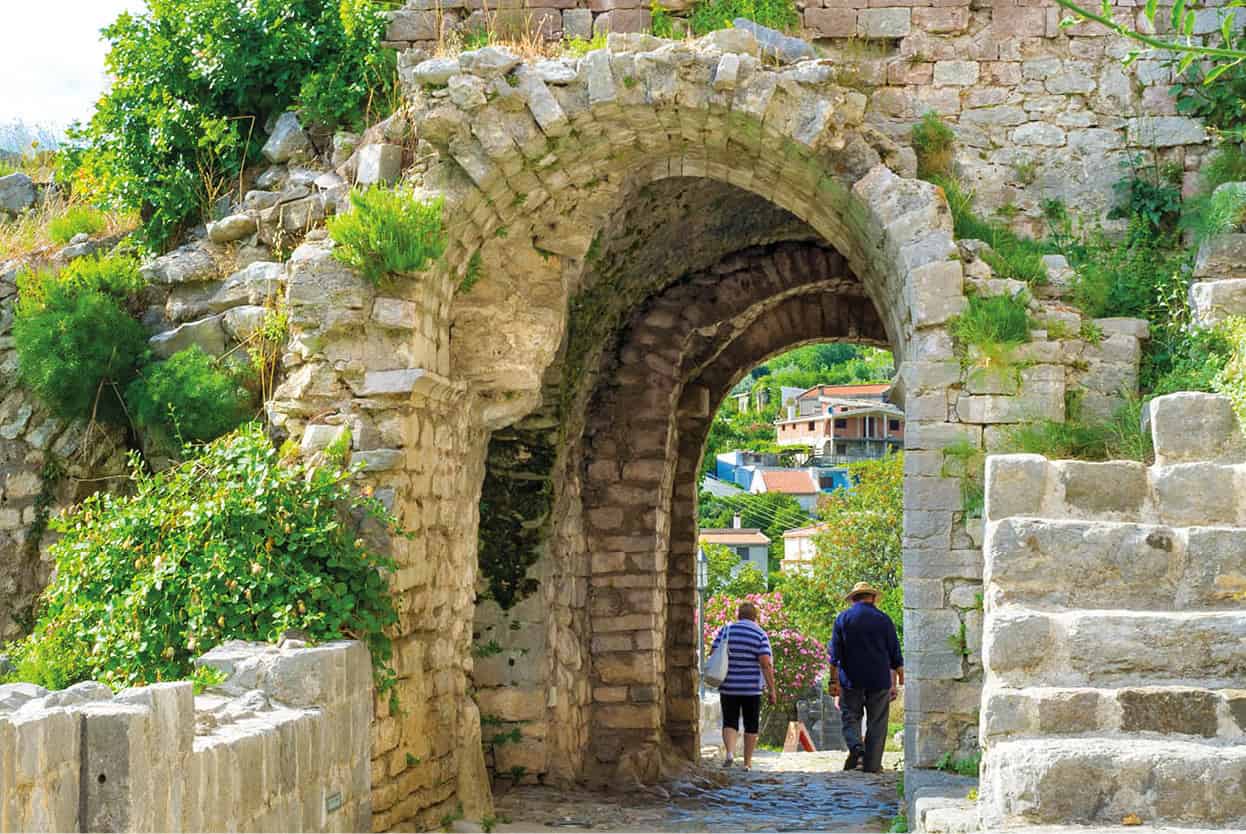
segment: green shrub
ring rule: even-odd
[[[167,446],[176,440],[179,446],[188,442],[205,442],[216,438],[238,427],[253,411],[252,397],[236,378],[195,345],[145,368],[126,390],[126,401],[131,418],[140,429],[152,433],[157,440]]]
[[[1089,422],[1083,419],[1076,404],[1069,411],[1066,422],[1042,421],[1019,424],[1005,433],[1005,448],[1000,451],[1040,454],[1052,459],[1069,459],[1093,461],[1120,460],[1150,461],[1153,456],[1152,438],[1149,432],[1141,431],[1142,400],[1135,398],[1129,400],[1118,409],[1111,419],[1099,422]]]
[[[950,332],[958,344],[964,347],[984,347],[1007,344],[1015,345],[1029,341],[1030,319],[1025,299],[1004,295],[988,297],[973,295],[968,298],[966,309],[950,323]]]
[[[592,51],[606,48],[607,33],[600,32],[590,39],[586,39],[575,36],[565,39],[563,46],[563,52],[571,56],[582,57]]]
[[[41,598],[38,619],[31,636],[7,648],[22,678],[54,689],[83,680],[99,680],[115,688],[190,677],[193,658],[229,639],[273,641],[286,629],[301,629],[319,641],[351,636],[367,642],[383,688],[392,680],[390,642],[383,631],[398,619],[381,572],[394,566],[358,535],[351,515],[369,517],[395,533],[397,522],[376,500],[353,493],[350,473],[281,461],[260,426],[252,424],[200,450],[199,455],[159,475],[147,475],[132,458],[132,488],[127,496],[97,493],[53,524],[63,534],[50,551],[56,562],[55,578]]]
[[[1037,241],[1021,237],[1003,225],[985,220],[975,213],[972,206],[973,193],[966,190],[957,180],[947,175],[933,174],[926,179],[943,189],[953,217],[955,237],[960,240],[982,240],[990,246],[992,251],[983,253],[982,257],[991,267],[998,277],[1023,281],[1032,285],[1046,283],[1046,269],[1042,261],[1043,255],[1053,251],[1051,247]]]
[[[651,0],[650,6],[651,16],[651,31],[654,36],[662,38],[671,39],[675,38],[674,19],[670,12],[656,0]]]
[[[1108,218],[1138,220],[1144,221],[1152,234],[1162,235],[1172,233],[1181,214],[1182,201],[1181,192],[1182,170],[1179,166],[1169,165],[1161,166],[1158,162],[1146,163],[1138,156],[1123,161],[1124,176],[1112,186],[1118,201],[1108,214]]]
[[[932,177],[951,177],[955,140],[955,135],[951,127],[946,124],[932,111],[927,111],[913,127],[911,133],[911,143],[917,158],[917,174],[919,178],[928,180]]]
[[[89,206],[75,206],[68,209],[65,214],[54,218],[48,223],[48,232],[51,239],[56,243],[62,245],[67,244],[72,238],[81,233],[93,235],[102,230],[107,223],[104,214],[97,209]]]
[[[742,17],[767,27],[783,31],[795,29],[800,23],[800,16],[792,0],[700,0],[694,5],[689,22],[694,35],[700,36],[716,30],[732,27],[734,19]]]
[[[142,241],[160,247],[234,182],[245,165],[259,161],[268,117],[301,105],[310,119],[355,125],[393,99],[393,55],[379,47],[384,27],[380,9],[366,0],[149,0],[147,12],[122,14],[103,33],[111,46],[106,63],[112,82],[88,124],[70,134],[75,150],[65,154],[63,177],[85,168],[115,203],[143,211]]]
[[[354,211],[336,216],[328,221],[329,233],[337,244],[333,251],[337,259],[361,271],[366,278],[375,284],[388,275],[418,272],[443,255],[447,241],[443,223],[443,201],[441,197],[425,201],[417,200],[410,190],[377,188],[352,191],[351,198]]]
[[[1213,390],[1228,397],[1232,402],[1241,424],[1246,427],[1246,317],[1232,317],[1218,324],[1215,329],[1228,345],[1229,352],[1223,364],[1213,377],[1212,384]]]
[[[143,327],[123,309],[115,298],[100,291],[67,284],[54,284],[45,288],[41,304],[32,310],[22,304],[14,321],[13,333],[19,361],[19,379],[56,415],[67,418],[97,418],[118,423],[123,420],[122,392],[147,354],[147,335]]]
[[[1078,275],[1073,282],[1073,302],[1090,318],[1117,316],[1145,318],[1151,321],[1161,321],[1159,304],[1169,285],[1175,282],[1184,282],[1182,266],[1188,256],[1175,248],[1171,239],[1154,233],[1148,220],[1140,217],[1132,221],[1128,232],[1122,240],[1112,240],[1101,230],[1092,231],[1081,248],[1070,260]]]
[[[133,308],[138,312],[134,298],[144,287],[137,260],[124,255],[110,254],[92,256],[76,259],[59,271],[48,269],[21,272],[17,278],[19,297],[17,308],[19,314],[32,314],[42,309],[51,290],[60,289],[70,292],[99,292]]]

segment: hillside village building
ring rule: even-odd
[[[889,401],[890,384],[861,385],[818,385],[800,394],[788,408],[786,418],[776,421],[776,443],[782,446],[807,447],[819,463],[840,465],[855,461],[880,457],[893,449],[902,449],[904,438],[904,412]]]

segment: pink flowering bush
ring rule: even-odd
[[[782,594],[778,592],[763,594],[750,594],[741,599],[721,595],[711,598],[705,604],[704,643],[707,656],[715,637],[723,626],[735,621],[735,614],[740,601],[751,601],[758,609],[757,624],[767,633],[771,644],[780,708],[790,708],[798,697],[812,687],[819,675],[828,671],[825,646],[817,639],[801,633],[792,627],[788,613],[784,610]]]

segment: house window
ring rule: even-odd
[[[898,420],[892,419],[888,421],[888,427],[889,431],[899,431],[900,427],[900,421]]]
[[[749,556],[749,547],[738,546],[738,547],[733,548],[737,556],[743,561],[747,561]]]
[[[815,422],[811,420],[808,424],[808,430],[810,431],[814,431],[815,429]]]
[[[848,422],[846,418],[837,418],[835,421],[835,429],[846,429],[848,425]]]

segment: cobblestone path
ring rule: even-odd
[[[752,773],[706,765],[685,778],[648,791],[640,789],[606,793],[524,786],[496,797],[498,819],[507,820],[497,831],[633,831],[678,832],[734,831],[756,832],[779,831],[877,832],[887,830],[900,805],[897,793],[898,773],[890,769],[876,775],[841,772],[844,753],[780,754],[759,751]],[[898,757],[890,753],[884,767],[893,768]]]

